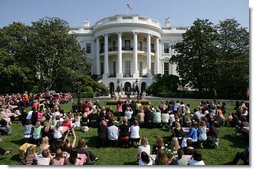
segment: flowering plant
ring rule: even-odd
[[[168,158],[172,158],[174,155],[173,151],[170,149],[165,149],[164,154],[165,152],[165,154]]]

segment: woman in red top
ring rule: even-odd
[[[67,118],[67,115],[62,123],[62,127],[63,126],[69,127],[68,128],[69,131],[72,127],[71,121],[70,123],[68,116]]]

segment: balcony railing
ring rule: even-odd
[[[121,50],[132,51],[133,49],[133,47],[129,46],[127,46],[129,47],[125,46],[121,48],[123,49]]]
[[[123,77],[132,77],[132,74],[130,73],[125,73],[124,72]]]
[[[139,77],[148,77],[148,75],[147,74],[139,73]]]
[[[118,47],[109,47],[108,49],[109,53],[111,51],[118,51]],[[127,51],[132,51],[133,49],[133,47],[122,47],[122,50]],[[147,52],[147,47],[138,47],[138,51],[142,51]],[[104,48],[102,49],[100,49],[100,53],[104,53]],[[151,52],[153,52],[154,54],[155,50],[154,47],[153,49],[152,47]]]
[[[110,73],[108,77],[116,77],[116,73],[112,73],[111,75]]]

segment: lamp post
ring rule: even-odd
[[[80,89],[79,87],[77,91],[77,95],[78,103],[77,101],[78,112],[81,112],[81,108],[80,97]]]
[[[135,82],[136,86],[135,84],[135,90],[137,94],[137,101],[139,98],[139,90],[138,85],[138,81],[137,78]]]

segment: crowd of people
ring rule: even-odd
[[[248,126],[249,117],[247,104],[243,102],[236,102],[236,113],[232,113],[227,117],[224,116],[227,111],[226,103],[221,103],[215,100],[207,101],[201,101],[200,105],[195,108],[192,113],[190,105],[179,101],[161,101],[158,106],[148,105],[144,106],[138,101],[118,101],[116,110],[101,105],[98,100],[94,102],[86,100],[82,101],[81,108],[73,101],[72,110],[67,112],[62,109],[61,105],[72,101],[72,97],[70,93],[43,93],[31,95],[26,92],[22,95],[7,95],[0,97],[0,105],[2,109],[0,116],[0,132],[11,135],[11,120],[18,116],[22,123],[24,130],[24,138],[25,142],[20,148],[20,156],[21,164],[26,165],[85,165],[98,160],[94,153],[89,149],[84,138],[80,138],[77,143],[76,131],[79,130],[86,132],[92,127],[97,129],[97,147],[137,147],[137,165],[206,165],[199,150],[205,147],[214,148],[219,147],[219,134],[221,126],[240,126],[238,127]],[[148,139],[140,134],[141,128],[156,128],[169,129],[169,138],[166,140],[158,136],[154,145],[150,147]],[[31,106],[32,110],[27,113],[23,110],[27,106]],[[35,147],[40,148],[38,152]]]

